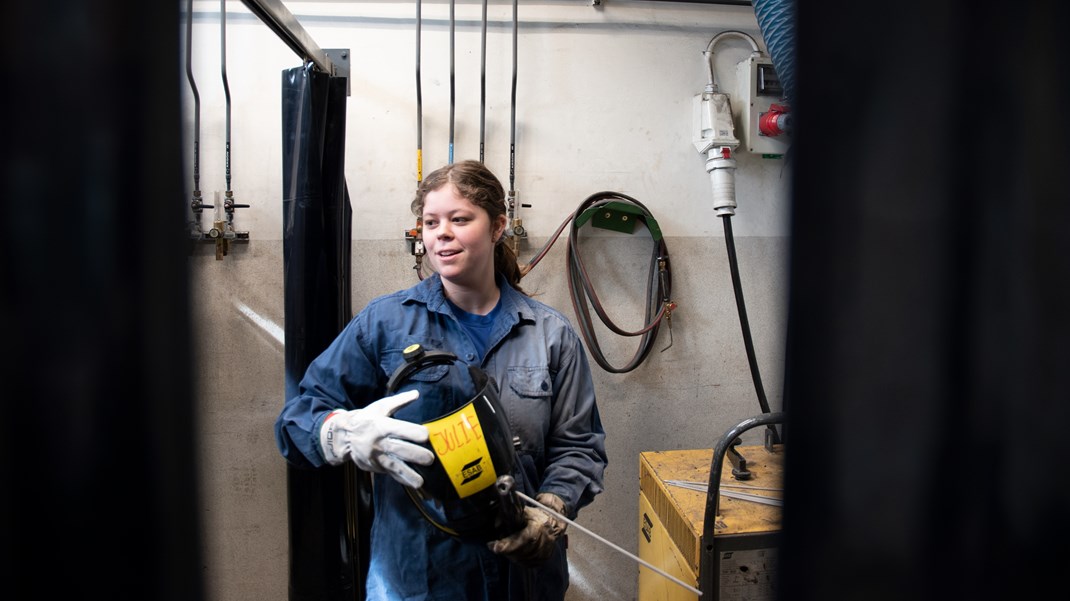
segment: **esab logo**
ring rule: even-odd
[[[481,457],[464,466],[461,473],[463,479],[461,483],[463,485],[475,480],[483,474],[483,468],[481,464],[483,458]]]

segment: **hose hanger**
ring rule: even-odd
[[[671,347],[671,312],[677,307],[671,299],[671,269],[666,242],[655,219],[642,203],[624,194],[613,192],[599,192],[587,198],[574,213],[566,251],[569,271],[569,291],[581,333],[594,359],[602,368],[611,373],[625,373],[633,370],[644,361],[652,348],[663,318],[669,326]],[[647,278],[645,324],[637,331],[628,331],[615,324],[605,311],[592,284],[585,264],[579,252],[578,239],[580,228],[589,221],[602,228],[630,232],[636,220],[643,221],[653,241],[649,273]],[[613,366],[602,353],[593,325],[587,299],[605,326],[612,332],[622,336],[641,337],[639,345],[631,360],[622,367]],[[626,229],[612,224],[629,223]]]

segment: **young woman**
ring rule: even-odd
[[[422,218],[426,257],[435,273],[411,288],[377,298],[365,307],[306,371],[297,396],[287,401],[275,425],[280,453],[295,466],[317,467],[354,461],[359,468],[374,472],[374,515],[367,591],[369,599],[507,600],[514,599],[561,601],[569,584],[563,523],[538,508],[524,506],[522,529],[493,540],[473,540],[444,530],[415,499],[425,481],[417,469],[433,463],[436,455],[420,444],[428,441],[427,423],[457,403],[450,394],[436,394],[437,380],[424,378],[417,390],[388,395],[387,382],[404,361],[404,350],[418,343],[427,351],[449,351],[464,363],[477,367],[494,380],[516,451],[513,473],[517,489],[571,519],[601,491],[607,458],[589,365],[581,341],[562,313],[525,295],[519,285],[521,275],[515,255],[502,241],[507,222],[502,183],[479,161],[463,161],[437,169],[423,180],[412,203],[413,212]]]

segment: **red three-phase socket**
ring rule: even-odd
[[[772,104],[769,111],[762,114],[759,119],[759,130],[762,135],[772,137],[778,136],[787,132],[790,130],[790,114],[787,106],[776,104]]]

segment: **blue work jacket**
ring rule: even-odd
[[[319,428],[330,411],[361,408],[385,396],[388,379],[403,362],[403,349],[417,342],[426,349],[451,351],[464,363],[476,365],[495,380],[512,436],[519,438],[518,464],[514,470],[518,488],[532,497],[543,491],[561,497],[571,519],[601,491],[607,458],[589,365],[580,340],[562,313],[515,290],[500,276],[501,308],[493,324],[485,357],[481,358],[447,302],[437,273],[408,289],[374,299],[307,368],[297,395],[286,402],[276,422],[276,440],[283,457],[298,467],[319,467],[326,464],[318,439]],[[549,562],[538,568],[523,568],[488,550],[484,543],[458,539],[424,518],[406,490],[387,475],[374,475],[374,515],[367,591],[369,599],[417,601],[430,600],[562,600],[569,581],[565,549],[568,538],[562,538]],[[436,398],[425,386],[420,399],[399,410],[394,417],[420,423],[443,415],[447,400]]]

